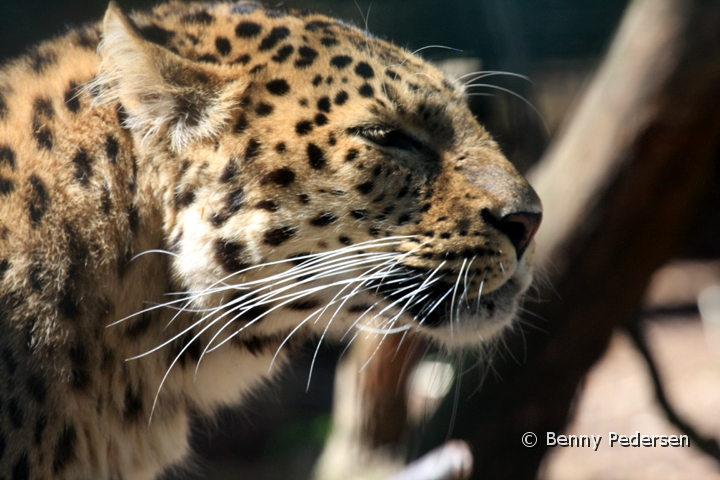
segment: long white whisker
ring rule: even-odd
[[[397,333],[404,332],[415,327],[411,324],[407,324],[400,327],[394,328],[376,328],[365,325],[361,325],[357,327],[362,331],[365,332],[382,334],[383,333]],[[430,294],[426,294],[416,301],[412,303],[407,303],[405,309],[409,308],[420,303],[424,300],[430,296]],[[388,323],[394,323],[394,320],[400,316],[398,315],[393,316]]]
[[[457,291],[459,286],[460,281],[462,277],[462,273],[467,263],[467,259],[464,259],[460,269],[457,275],[457,278],[454,285],[453,292],[451,300],[450,313],[451,311],[450,318],[450,331],[451,337],[453,334],[453,312],[455,309]],[[459,315],[459,311],[456,316],[456,322],[457,320],[457,315]]]
[[[149,249],[151,250],[146,250],[135,255],[128,262],[132,262],[138,258],[151,253],[160,253],[165,254],[169,256],[180,257],[180,255],[176,254],[176,253],[161,249]]]
[[[410,57],[410,56],[415,55],[418,53],[427,49],[434,48],[444,49],[453,51],[458,52],[463,52],[463,50],[451,47],[440,45],[427,45],[429,46],[422,47],[412,52],[411,55],[407,57],[406,58],[401,64],[397,65],[398,66],[402,66]]]
[[[206,315],[201,318],[201,320],[195,323],[178,334],[165,342],[142,354],[134,357],[129,358],[128,360],[133,360],[150,354],[166,346],[171,343],[176,339],[182,336],[201,322],[205,320],[210,315],[214,312],[218,311],[226,307],[226,305],[222,305],[209,310],[212,312]],[[270,302],[254,302],[251,306],[247,308],[242,312],[234,317],[234,319],[238,317],[247,311],[251,308],[260,304],[265,304]],[[209,347],[213,342],[216,337],[221,333],[222,329],[221,331],[216,333],[212,340],[208,344],[203,354],[207,352]],[[318,290],[322,289],[327,287],[325,286],[313,288],[311,294]],[[213,324],[221,318],[229,314],[231,312],[226,312],[213,322],[211,323]],[[297,287],[297,284],[291,286],[285,287],[281,290],[286,290]],[[289,301],[280,304],[283,305],[292,301],[296,298],[292,297]],[[298,283],[307,283],[313,280],[309,279]],[[274,292],[271,292],[273,296],[277,296],[278,291]],[[245,297],[252,296],[252,294],[246,294]],[[306,290],[304,293],[306,295],[310,293]],[[208,351],[213,351],[216,347]],[[230,324],[230,322],[225,325],[226,326]],[[239,297],[242,299],[244,297]],[[265,294],[266,296],[269,294]]]
[[[375,238],[374,240],[360,243],[354,245],[331,251],[312,254],[265,263],[248,267],[239,271],[228,275],[203,291],[210,289],[216,285],[231,277],[249,272],[250,270],[263,268],[293,262],[308,260],[285,271],[274,275],[250,282],[246,282],[240,285],[246,286],[274,282],[280,278],[298,274],[298,270],[304,270],[319,263],[326,262],[330,258],[340,257],[341,261],[347,260],[347,254],[369,248],[377,248],[397,245],[401,243],[400,241],[390,241],[382,243]],[[413,238],[415,236],[399,236],[388,238],[395,239]],[[362,254],[366,256],[383,254],[382,252]],[[386,252],[387,255],[392,255],[392,252]]]
[[[498,71],[480,71],[466,74],[456,78],[457,82],[467,77],[476,76],[471,79],[463,82],[463,87],[475,81],[485,78],[495,76],[509,76],[519,78],[524,80],[533,85],[535,84],[530,78],[524,75],[519,74],[510,72]]]
[[[380,341],[373,352],[363,366],[359,369],[359,373],[363,371],[369,364],[377,353],[387,337],[387,334],[385,334]]]
[[[164,342],[157,346],[145,352],[138,355],[127,358],[125,361],[131,361],[136,360],[149,355],[161,349],[182,337],[185,334],[190,331],[202,322],[208,316],[203,316],[202,318]]]
[[[521,100],[530,108],[536,113],[542,122],[548,134],[550,134],[550,130],[543,116],[539,110],[528,100],[524,97],[511,90],[501,87],[495,85],[487,84],[471,84],[466,86],[466,88],[479,87],[483,87],[498,90],[509,94]],[[468,93],[465,95],[472,96],[477,94],[472,93]]]
[[[467,304],[468,292],[469,288],[468,287],[468,275],[471,269],[471,266],[477,256],[473,256],[470,261],[467,267],[463,281],[463,292],[458,303],[458,304],[462,304],[464,300],[468,309],[469,307]]]
[[[274,283],[251,291],[245,296],[255,296],[264,290],[271,290],[281,284],[293,280],[292,285],[287,285],[279,290],[274,290],[272,294],[275,295],[279,292],[294,288],[300,285],[335,275],[339,272],[347,273],[353,271],[362,270],[363,265],[375,263],[381,260],[395,258],[396,254],[383,254],[381,255],[369,256],[369,258],[363,259],[352,258],[343,262],[323,266],[313,269],[294,271],[292,275],[280,279]],[[211,293],[217,293],[228,290],[232,291],[238,289],[238,286],[228,285],[229,286],[217,287]],[[300,281],[296,281],[297,277],[307,277]],[[239,286],[244,288],[247,284],[242,284]],[[347,267],[356,267],[351,269]]]
[[[381,311],[375,314],[369,321],[371,322],[393,307],[407,298],[416,295],[417,291],[414,291],[409,294],[395,300],[388,305],[384,307]],[[395,291],[394,293],[399,293],[403,292],[407,290],[416,288],[416,285],[409,285]],[[362,329],[362,325],[357,327]]]
[[[429,78],[433,80],[437,80],[435,78],[428,74],[423,72],[417,72],[412,74],[407,77],[408,79],[413,77],[414,76],[424,76]]]
[[[420,326],[429,316],[444,300],[447,296],[453,292],[453,290],[451,287],[442,297],[435,302],[433,306],[423,317],[419,322]]]
[[[359,282],[368,279],[362,276],[341,280],[327,285],[323,285],[279,297],[277,295],[279,291],[270,292],[258,301],[255,302],[245,310],[248,310],[254,306],[266,304],[281,299],[287,299],[287,300],[263,313],[260,318],[285,305],[297,299],[315,292],[322,290],[339,286],[345,284],[350,284]],[[211,348],[210,346],[218,335],[227,327],[228,323],[217,332],[206,348],[206,352],[211,352],[220,347],[236,335],[246,328],[249,324],[234,333],[217,345]],[[283,288],[281,291],[294,288],[299,284],[317,280],[315,278],[311,278]],[[272,364],[279,351],[278,349],[269,368],[272,368]],[[324,309],[320,309],[310,315],[312,316]],[[286,343],[287,339],[280,345],[280,349]],[[347,273],[347,268],[342,271]],[[374,267],[377,268],[381,267],[382,265]],[[307,322],[307,319],[302,322]]]
[[[413,302],[414,298],[440,279],[432,280],[431,282],[432,275],[422,281],[424,282],[410,294],[400,298],[386,307],[375,315],[371,321],[381,315],[386,311],[398,303],[406,299],[405,305],[392,317],[385,323],[392,323],[397,319],[399,319],[404,312],[413,305],[414,305],[420,302]],[[415,288],[415,285],[411,285],[395,292],[397,293],[410,288]],[[366,326],[362,326],[365,331],[371,331],[372,327]],[[434,269],[433,274],[439,270],[440,269]],[[423,299],[430,295],[426,294],[423,298]],[[388,330],[383,330],[381,331],[385,332]],[[401,332],[405,330],[397,330]],[[411,324],[408,329],[412,327]],[[398,327],[402,329],[404,327]]]
[[[323,309],[319,309],[309,315],[303,320],[290,332],[279,346],[274,355],[270,363],[268,371],[270,371],[275,362],[278,355],[287,341],[291,338],[292,335],[296,332],[308,321],[317,313]]]
[[[415,235],[407,235],[405,236],[396,236],[379,239],[374,239],[338,249],[325,252],[321,252],[254,265],[232,273],[222,278],[203,290],[201,292],[213,292],[212,288],[216,285],[222,283],[226,280],[235,276],[247,273],[252,270],[307,260],[308,261],[295,266],[284,272],[257,280],[240,284],[243,286],[248,286],[276,281],[280,277],[291,275],[299,269],[303,269],[315,264],[325,261],[329,258],[341,257],[345,259],[348,253],[356,252],[368,248],[379,248],[397,245],[401,244],[403,240],[415,238]],[[393,254],[390,252],[384,252],[387,254]],[[373,253],[369,253],[365,255],[373,255]],[[235,289],[240,286],[234,285]]]
[[[487,274],[487,270],[483,273],[483,277],[480,283],[478,291],[477,302],[476,307],[476,311],[479,312],[480,308],[481,299],[482,295],[482,291],[484,286],[484,282]]]
[[[212,284],[198,291],[170,293],[181,297],[156,305],[151,306],[109,325],[115,325],[133,316],[163,308],[177,310],[168,325],[182,313],[203,314],[190,325],[157,346],[139,355],[127,359],[134,360],[151,354],[179,340],[195,329],[199,329],[179,351],[169,366],[159,384],[150,415],[151,420],[163,386],[175,365],[190,346],[213,328],[218,328],[204,349],[196,367],[196,375],[204,355],[215,350],[270,313],[296,300],[330,288],[339,289],[331,300],[322,308],[310,314],[291,331],[282,342],[272,358],[270,369],[280,351],[294,333],[314,317],[320,318],[330,308],[339,303],[323,332],[318,347],[319,348],[333,320],[341,310],[343,305],[358,292],[372,287],[372,282],[385,285],[408,280],[400,278],[405,272],[394,270],[394,265],[400,265],[400,260],[414,251],[399,254],[395,252],[363,252],[362,250],[396,246],[415,236],[396,236],[383,239],[375,239],[332,251],[279,260],[251,266],[232,273],[222,278],[215,278]],[[226,283],[230,278],[245,274],[252,270],[290,264],[296,264],[284,271],[264,278],[233,285]],[[272,305],[268,309],[216,344],[223,331],[251,309],[263,305]],[[216,307],[190,307],[203,297],[225,292],[243,293]],[[304,288],[296,292],[297,287],[324,279],[357,271],[365,272],[357,277],[338,280],[325,285]],[[404,301],[406,309],[420,293],[416,291],[395,301],[392,306]],[[151,253],[161,253],[177,257],[175,253],[162,250],[148,250],[132,258]],[[353,290],[346,295],[348,289]],[[398,289],[398,293],[406,289]]]
[[[157,304],[139,311],[115,321],[105,326],[109,328],[117,325],[129,319],[142,314],[174,304],[184,302],[188,299],[182,298],[163,303]]]
[[[309,390],[309,387],[316,358],[323,340],[332,322],[347,300],[356,294],[359,289],[368,282],[374,279],[365,275],[363,278],[365,281],[356,286],[350,294],[345,296],[342,302],[340,303],[331,317],[323,331],[314,353],[310,368],[306,390]],[[326,309],[332,305],[345,288],[351,285],[349,284],[338,292],[332,300],[327,304]],[[325,310],[316,318],[316,323],[323,314]],[[394,265],[390,265],[388,270],[391,271]],[[382,279],[387,278],[387,274],[383,274]],[[396,260],[395,264],[398,264]]]
[[[330,285],[321,285],[281,297],[279,297],[285,300],[272,307],[230,335],[215,346],[212,345],[217,338],[228,326],[232,324],[232,321],[256,306],[270,303],[278,300],[278,298],[268,297],[271,299],[256,303],[253,303],[246,307],[216,332],[208,344],[203,352],[203,356],[207,353],[215,351],[250,326],[274,311],[298,299],[337,285],[333,284]],[[312,316],[323,309],[318,309]],[[286,288],[295,288],[291,286]]]
[[[342,342],[348,334],[348,333],[352,331],[363,318],[376,307],[385,300],[379,300],[364,311],[348,328],[339,341]],[[344,356],[345,353],[349,347],[353,342],[362,329],[358,329],[353,337],[351,338],[341,354],[340,357]],[[387,282],[386,284],[392,282]],[[404,281],[404,279],[401,280]]]
[[[384,77],[385,73],[388,69],[393,68],[402,67],[410,58],[412,56],[424,50],[432,48],[437,48],[450,50],[458,52],[462,52],[462,50],[450,47],[439,45],[430,45],[418,49],[413,52],[405,57],[401,63],[384,67],[381,77]],[[397,72],[394,78],[397,79]]]
[[[321,335],[316,348],[314,352],[309,371],[306,387],[306,391],[309,391],[311,381],[315,363],[319,350],[330,326],[332,322],[346,300],[344,300],[338,307],[335,312],[328,321]],[[346,284],[325,307],[315,320],[316,323],[330,306],[345,289],[351,286],[351,284]],[[363,285],[362,283],[356,287],[356,289]]]

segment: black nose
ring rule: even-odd
[[[519,212],[507,214],[500,219],[495,218],[489,210],[482,209],[482,216],[485,221],[502,232],[508,237],[515,248],[517,258],[520,259],[536,233],[540,225],[542,218],[542,213]]]

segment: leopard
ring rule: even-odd
[[[464,86],[419,56],[346,22],[313,12],[271,8],[250,1],[189,3],[175,1],[130,14],[111,1],[102,22],[76,27],[8,62],[0,71],[0,477],[10,479],[152,479],[189,457],[189,420],[195,416],[212,417],[220,408],[239,404],[277,379],[298,348],[311,338],[350,342],[359,335],[416,335],[446,351],[481,350],[514,324],[533,277],[534,236],[542,219],[541,201],[526,180],[508,161],[491,135],[471,114]]]

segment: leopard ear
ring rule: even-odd
[[[101,102],[119,102],[127,112],[126,126],[147,140],[166,141],[176,153],[189,144],[216,137],[229,121],[247,84],[239,79],[224,78],[221,67],[206,65],[200,66],[151,41],[163,36],[168,38],[172,33],[151,24],[143,29],[123,13],[115,3],[111,2],[105,15],[103,39],[98,50],[102,59],[99,75],[90,87]],[[143,37],[145,31],[155,34]]]

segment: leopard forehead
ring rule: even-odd
[[[317,128],[329,133],[319,143],[332,146],[344,129],[364,124],[375,125],[403,126],[429,142],[445,146],[452,145],[464,133],[455,131],[457,125],[475,124],[465,105],[462,91],[433,66],[407,51],[368,34],[342,21],[317,14],[268,10],[258,4],[235,4],[170,4],[159,7],[151,15],[135,17],[137,33],[143,38],[192,62],[181,65],[159,66],[165,81],[178,87],[176,109],[186,117],[186,123],[191,126],[214,114],[212,101],[204,100],[208,92],[221,90],[228,81],[242,79],[242,93],[239,88],[234,99],[236,108],[230,113],[235,123],[235,134],[242,133],[249,124],[262,130],[264,139],[281,137],[281,132],[296,132],[296,137],[288,136],[284,144],[299,143]],[[227,134],[220,143],[232,147],[232,138]],[[473,131],[465,135],[474,136],[478,133]]]
[[[443,93],[448,97],[458,97],[458,90],[438,70],[410,52],[370,35],[345,22],[319,14],[288,11],[269,10],[258,4],[185,4],[169,3],[156,8],[152,14],[134,16],[138,33],[148,41],[168,49],[181,57],[211,66],[240,67],[266,86],[267,94],[282,96],[288,91],[288,83],[306,93],[310,93],[322,84],[346,85],[365,98],[373,98],[377,87],[388,87],[382,93],[387,100],[392,100],[392,84],[396,88],[402,85],[425,96],[431,93]],[[200,85],[208,79],[190,70],[175,70],[173,74],[177,82]],[[277,74],[284,78],[272,78]]]

